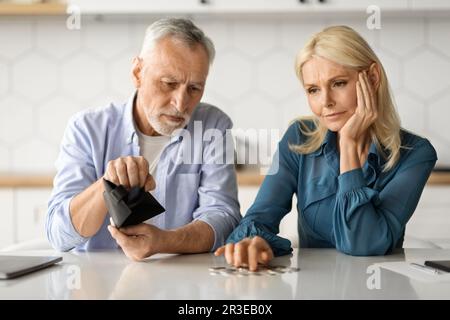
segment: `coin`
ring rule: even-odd
[[[211,267],[210,266],[209,271],[215,271],[225,269],[225,267],[221,266],[217,266],[213,267]]]

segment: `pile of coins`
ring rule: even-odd
[[[273,276],[278,275],[285,273],[290,273],[297,272],[301,269],[296,267],[276,266],[258,266],[257,271],[251,271],[246,267],[231,267],[217,266],[215,267],[210,267],[209,269],[210,275],[235,276],[241,277],[246,276],[255,275],[253,276],[269,275]]]

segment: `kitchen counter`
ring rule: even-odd
[[[397,273],[376,267],[375,263],[390,261],[422,261],[426,259],[450,259],[450,250],[436,249],[405,249],[386,256],[358,257],[346,255],[333,249],[294,249],[293,254],[276,258],[270,264],[288,267],[299,267],[301,271],[272,274],[263,273],[258,275],[211,274],[209,268],[226,266],[225,259],[221,257],[215,257],[212,253],[183,255],[157,254],[142,262],[132,262],[119,250],[106,251],[57,253],[53,251],[43,250],[14,252],[15,255],[63,255],[63,261],[59,264],[19,278],[0,281],[0,299],[195,299],[221,299],[225,300],[248,299],[266,300],[283,299],[450,299],[450,282],[434,282],[430,283],[414,280]],[[376,271],[379,276],[379,286],[368,288],[368,286]]]
[[[0,174],[0,188],[33,188],[40,187],[45,188],[52,187],[53,181],[53,176],[49,174],[47,175],[37,175],[29,174],[31,175],[7,174]],[[259,186],[265,177],[256,172],[237,171],[237,180],[239,185],[248,186]],[[433,171],[427,183],[430,185],[450,185],[450,171]]]

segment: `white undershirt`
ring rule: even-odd
[[[138,139],[140,148],[140,154],[148,161],[149,165],[149,173],[153,176],[155,176],[156,168],[160,158],[162,152],[164,148],[170,141],[170,136],[148,136],[142,133],[138,130],[136,130],[138,135]]]

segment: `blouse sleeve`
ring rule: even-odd
[[[289,240],[278,236],[280,222],[285,215],[291,211],[293,195],[297,187],[298,181],[298,155],[289,149],[289,144],[299,144],[299,140],[300,136],[298,124],[294,123],[287,131],[278,145],[278,148],[273,158],[272,165],[270,170],[273,174],[266,176],[254,202],[238,226],[227,239],[227,243],[235,243],[246,237],[260,236],[266,240],[270,245],[275,256],[285,255],[292,252],[291,243]]]
[[[435,150],[427,140],[423,140],[414,146],[400,164],[397,172],[387,185],[380,191],[367,187],[361,167],[341,174],[338,178],[338,191],[333,212],[333,224],[335,245],[338,250],[351,255],[383,255],[393,249],[398,241],[403,235],[406,224],[415,210],[424,187],[437,159]]]

